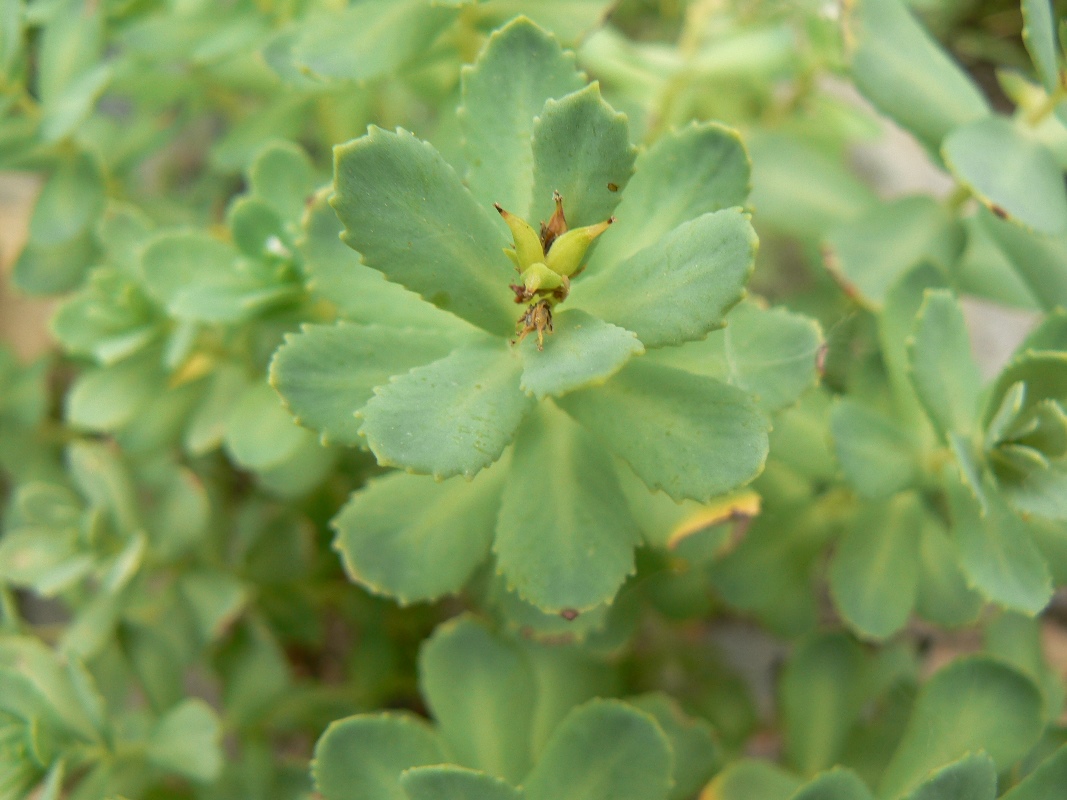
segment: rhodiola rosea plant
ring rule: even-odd
[[[766,455],[769,420],[754,394],[711,375],[715,367],[684,347],[721,327],[744,293],[758,244],[743,207],[748,190],[748,163],[737,135],[716,125],[695,125],[670,133],[638,155],[630,143],[625,119],[608,106],[549,35],[522,18],[494,34],[475,63],[464,72],[460,116],[466,164],[465,179],[431,146],[406,133],[376,130],[335,150],[335,180],[330,202],[343,228],[341,240],[361,254],[362,262],[420,297],[419,324],[398,325],[397,317],[305,328],[277,351],[271,379],[297,417],[332,442],[367,445],[381,465],[405,468],[358,491],[333,522],[349,573],[370,588],[412,602],[459,590],[491,550],[496,569],[520,598],[546,612],[579,613],[610,601],[634,566],[633,551],[642,535],[616,471],[631,470],[652,490],[662,490],[673,499],[708,502],[743,486],[759,474]]]
[[[1063,495],[1065,425],[1063,28],[1052,3],[1030,0],[1006,11],[955,2],[851,2],[743,3],[576,0],[302,0],[298,2],[0,0],[0,165],[38,174],[43,183],[12,278],[22,290],[59,296],[47,324],[53,349],[30,364],[0,348],[0,798],[126,798],[702,800],[1042,800],[1067,794],[1063,661],[1055,656],[1067,564]],[[985,329],[974,296],[1027,310],[1028,331],[1001,364],[971,353]],[[873,172],[867,149],[889,117],[918,146]],[[918,160],[946,189],[894,190]],[[11,329],[0,295],[0,332]]]

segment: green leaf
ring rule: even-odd
[[[840,761],[849,733],[857,719],[863,703],[862,678],[865,662],[863,650],[857,642],[842,632],[810,636],[799,644],[785,665],[779,686],[779,698],[788,763],[803,774],[810,775],[829,768]]]
[[[799,789],[791,796],[789,800],[873,800],[870,790],[854,771],[844,768],[838,767],[819,775]]]
[[[944,159],[952,174],[995,214],[1030,230],[1051,235],[1067,233],[1067,193],[1062,180],[1062,173],[1052,153],[1042,144],[1029,138],[1007,118],[991,117],[956,128],[945,139],[942,149]]]
[[[945,627],[957,627],[975,622],[985,602],[981,595],[968,585],[967,577],[961,567],[959,553],[940,522],[925,514],[921,534],[919,557],[920,573],[916,603],[916,611],[919,616]]]
[[[508,335],[515,329],[512,295],[508,287],[511,266],[501,251],[509,244],[501,229],[464,186],[451,166],[429,145],[402,130],[394,134],[372,127],[368,135],[335,149],[335,192],[330,202],[344,226],[343,241],[361,253],[365,263],[439,307],[493,333]]]
[[[179,590],[191,613],[196,632],[202,643],[210,643],[219,639],[244,608],[248,600],[248,591],[233,574],[216,570],[201,569],[184,573],[179,580]]]
[[[532,202],[529,219],[548,221],[554,211],[553,192],[557,191],[562,195],[568,223],[573,228],[599,223],[610,217],[633,171],[636,150],[630,143],[626,117],[616,112],[602,99],[598,83],[557,100],[549,99],[534,124],[532,146],[534,169]]]
[[[871,306],[878,307],[884,302],[886,292],[908,269],[925,260],[947,269],[955,264],[964,248],[964,231],[955,218],[944,206],[927,195],[906,197],[875,206],[859,217],[833,229],[825,243],[824,258],[837,279]]]
[[[1055,796],[1067,783],[1067,746],[1061,746],[1057,751],[1043,761],[1028,775],[1018,784],[1003,795],[1001,800],[1044,800]]]
[[[416,767],[401,773],[400,783],[409,800],[520,800],[523,796],[521,791],[498,779],[484,773],[450,765]]]
[[[520,389],[521,363],[505,344],[489,343],[459,348],[447,357],[393,378],[391,382],[377,388],[375,395],[359,413],[363,421],[361,431],[381,466],[400,466],[417,473],[431,474],[438,479],[461,474],[469,478],[498,459],[533,403]]]
[[[300,423],[320,432],[323,441],[354,445],[362,442],[359,431],[361,423],[354,414],[373,397],[375,387],[386,384],[393,375],[398,375],[446,356],[453,349],[453,341],[438,331],[343,323],[333,326],[305,325],[298,334],[289,334],[274,356],[270,370],[271,385],[282,395],[286,405]]]
[[[915,19],[900,0],[865,0],[858,4],[847,23],[847,31],[854,39],[851,61],[852,73],[858,87],[878,108],[932,147],[937,147],[948,132],[958,126],[987,116],[991,110],[977,86]]]
[[[1025,230],[1013,222],[1000,219],[987,209],[982,209],[978,216],[981,227],[994,241],[1010,262],[1042,309],[1051,311],[1058,307],[1067,307],[1067,235],[1051,237]]]
[[[92,68],[99,60],[104,47],[104,12],[98,8],[69,1],[62,2],[43,27],[40,37],[36,83],[37,94],[46,104],[59,96],[86,71]]]
[[[715,777],[702,794],[705,800],[787,800],[801,787],[801,781],[790,773],[768,761],[745,758],[734,762],[726,769]]]
[[[216,714],[204,701],[197,699],[186,699],[169,711],[159,722],[149,737],[146,749],[146,755],[149,761],[159,767],[185,776],[193,780],[206,783],[216,780],[223,768],[223,756],[221,748],[221,728]]]
[[[997,771],[1003,771],[1028,752],[1037,741],[1043,728],[1040,694],[1030,681],[1006,665],[982,657],[971,657],[956,660],[938,672],[920,691],[904,734],[881,780],[878,795],[885,798],[897,797],[911,790],[922,782],[930,771],[957,759],[969,752],[984,750],[994,762]]]
[[[397,283],[389,282],[382,273],[363,264],[358,253],[339,239],[344,227],[326,199],[328,191],[316,195],[303,226],[303,240],[298,246],[304,261],[303,269],[308,278],[308,289],[315,297],[324,299],[335,305],[340,316],[354,321],[400,327],[427,328],[469,334],[478,330],[453,314],[443,311]]]
[[[611,0],[540,0],[535,5],[523,0],[486,0],[476,4],[472,11],[486,28],[495,28],[519,14],[526,14],[539,25],[552,32],[566,43],[578,42],[583,35],[601,23],[612,8]]]
[[[227,451],[237,464],[249,469],[262,470],[280,465],[292,456],[303,443],[313,437],[311,433],[295,424],[289,414],[283,407],[277,394],[267,383],[254,383],[235,402],[228,415],[224,440]]]
[[[615,212],[617,223],[610,233],[599,240],[589,259],[587,268],[590,274],[622,262],[661,239],[681,224],[715,211],[744,205],[750,189],[750,162],[738,133],[717,123],[692,123],[681,130],[673,130],[657,138],[647,150],[638,155],[634,173]]]
[[[408,800],[400,784],[401,773],[413,767],[445,763],[447,759],[437,734],[424,720],[406,712],[391,712],[372,715],[356,715],[332,722],[316,743],[311,770],[316,787],[326,800]]]
[[[522,597],[547,612],[567,610],[585,611],[611,599],[634,567],[633,549],[641,536],[629,514],[609,456],[593,439],[565,416],[543,404],[529,416],[517,435],[512,465],[506,481],[494,547],[500,572]]]
[[[50,143],[58,142],[71,134],[90,114],[97,101],[111,81],[114,74],[114,67],[113,63],[104,62],[95,65],[79,75],[58,94],[45,102],[42,107],[41,136],[44,141]]]
[[[621,369],[633,356],[644,354],[644,348],[633,333],[595,318],[578,309],[567,309],[554,316],[554,332],[545,339],[543,350],[538,350],[533,336],[528,337],[517,347],[523,361],[522,389],[540,400],[549,395],[558,396],[579,389],[602,384]]]
[[[1030,55],[1038,75],[1047,92],[1051,94],[1059,88],[1061,82],[1055,21],[1050,0],[1022,0],[1021,7],[1023,18],[1023,41]]]
[[[671,745],[673,786],[669,795],[670,800],[685,800],[693,797],[710,778],[718,764],[720,756],[713,727],[703,719],[687,716],[670,696],[662,692],[655,692],[626,699],[628,704],[652,716],[666,735]]]
[[[37,200],[30,224],[30,242],[37,245],[54,246],[70,242],[89,229],[104,207],[105,198],[102,168],[96,159],[87,153],[77,153],[60,161],[55,170],[45,183]]]
[[[915,790],[908,794],[906,800],[995,800],[997,791],[997,769],[990,757],[984,753],[966,756],[939,770],[920,784]]]
[[[531,768],[531,736],[537,689],[534,672],[521,650],[489,631],[471,617],[460,617],[440,626],[421,648],[419,659],[420,687],[445,742],[459,765],[481,770],[517,786]]]
[[[855,218],[876,203],[876,197],[871,189],[856,177],[840,159],[836,159],[805,140],[778,132],[758,132],[747,139],[753,167],[751,205],[759,210],[759,220],[768,227],[805,238],[820,237],[844,221]]]
[[[68,352],[80,355],[90,355],[103,364],[112,364],[122,360],[141,349],[160,334],[159,321],[152,305],[136,283],[120,272],[107,268],[97,268],[90,273],[87,286],[60,306],[50,321],[51,332]]]
[[[831,410],[830,425],[835,451],[847,481],[863,496],[874,499],[886,498],[913,484],[918,474],[917,456],[908,432],[879,412],[866,407],[857,401],[847,397],[835,402]]]
[[[23,22],[23,0],[0,0],[0,77],[6,78],[21,55],[23,48],[24,27]]]
[[[593,700],[572,711],[556,730],[524,785],[526,797],[530,800],[666,800],[670,786],[671,754],[669,744],[662,731],[652,718],[618,701]]]
[[[584,80],[576,68],[573,54],[563,52],[555,38],[523,16],[492,33],[475,63],[462,72],[462,104],[458,113],[464,137],[464,154],[469,165],[467,180],[472,192],[485,205],[495,203],[525,219],[531,218],[534,163],[531,145],[535,118],[549,98],[557,99],[582,88]]]
[[[439,482],[427,477],[397,473],[372,480],[352,497],[330,524],[336,532],[335,548],[341,553],[348,576],[375,592],[390,595],[405,603],[434,599],[461,590],[477,566],[486,558],[494,534],[504,472],[501,465],[477,476],[472,482],[454,478]]]
[[[257,197],[246,195],[237,198],[227,209],[227,225],[230,229],[234,243],[243,254],[253,259],[266,259],[274,256],[274,251],[286,252],[291,243],[281,218],[272,205]]]
[[[917,497],[910,492],[896,496],[883,504],[873,502],[862,509],[838,546],[829,567],[830,589],[836,606],[848,624],[864,636],[878,640],[884,639],[896,632],[906,623],[915,603],[918,579],[918,556],[921,509]]]
[[[951,432],[972,433],[976,427],[981,376],[972,353],[969,337],[961,307],[949,290],[927,290],[913,328],[913,335],[908,347],[912,383],[932,422],[944,435]]]
[[[145,405],[162,387],[162,373],[152,358],[136,357],[111,366],[87,370],[79,375],[64,399],[66,420],[72,427],[86,430],[111,432],[121,428],[132,420]]]
[[[97,257],[97,249],[90,233],[85,231],[69,240],[56,245],[44,245],[29,241],[23,249],[14,267],[12,284],[20,290],[32,295],[47,295],[73,290],[81,284],[85,272]]]
[[[266,277],[255,274],[248,262],[238,261],[237,254],[231,246],[203,233],[189,231],[163,233],[154,238],[143,251],[142,264],[145,281],[150,292],[162,302],[174,316],[184,320],[211,322],[237,322],[251,317],[264,307],[293,296],[297,290],[295,286],[276,283]]]
[[[1055,720],[1063,709],[1065,688],[1061,679],[1048,664],[1043,652],[1041,623],[1040,619],[1013,612],[1004,612],[985,627],[985,644],[987,652],[1002,659],[1030,678],[1041,690],[1045,700],[1046,719]]]
[[[680,225],[648,247],[621,263],[612,265],[574,282],[569,301],[574,305],[602,319],[634,332],[646,347],[654,348],[703,338],[707,333],[724,325],[723,316],[744,297],[744,287],[753,270],[758,241],[746,214],[733,208],[707,214]]]
[[[990,419],[998,408],[1009,390],[1017,383],[1024,383],[1026,388],[1025,400],[1019,413],[1027,411],[1037,404],[1047,399],[1062,401],[1067,400],[1067,351],[1029,351],[1016,356],[1005,368],[998,377],[987,400],[985,418]]]
[[[662,489],[675,500],[687,498],[705,502],[746,484],[762,471],[768,448],[768,421],[746,393],[713,379],[655,365],[636,360],[602,386],[576,392],[558,400],[559,405],[612,450],[622,457],[651,489]]]
[[[823,341],[821,326],[814,320],[779,307],[765,310],[748,303],[737,306],[729,315],[725,331],[725,352],[730,368],[728,379],[733,384],[753,394],[761,408],[768,413],[777,412],[795,403],[802,394],[818,382],[816,361]]]
[[[366,81],[394,73],[427,50],[433,41],[455,18],[460,10],[418,0],[369,0],[338,13],[324,14],[312,20],[293,47],[293,56],[308,71],[326,78]]]
[[[306,204],[316,182],[314,169],[305,151],[295,144],[280,141],[270,143],[259,152],[249,169],[249,181],[252,193],[272,206],[281,219],[287,222],[298,222],[305,211]]]
[[[1052,586],[1048,566],[1034,543],[1026,525],[1005,503],[988,476],[983,487],[988,504],[984,514],[978,501],[968,488],[949,477],[946,486],[952,518],[952,530],[963,568],[972,586],[988,599],[1004,607],[1033,615],[1042,610],[1051,598]]]

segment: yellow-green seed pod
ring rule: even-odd
[[[534,263],[520,275],[520,279],[528,294],[532,295],[539,291],[550,291],[558,288],[563,285],[563,280],[559,274],[551,270],[543,263]]]
[[[537,263],[543,263],[545,258],[539,235],[526,221],[495,204],[496,208],[513,234],[514,242],[513,256],[509,255],[516,264],[517,268],[522,271]]]
[[[613,217],[601,223],[570,230],[556,238],[549,252],[545,261],[548,268],[560,275],[571,276],[579,270],[583,259],[591,243],[600,235],[615,221]]]

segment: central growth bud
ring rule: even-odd
[[[517,342],[522,341],[530,332],[536,332],[539,350],[543,348],[544,333],[552,333],[552,307],[567,297],[570,287],[570,278],[578,274],[584,267],[582,261],[591,243],[614,222],[614,217],[597,224],[569,230],[563,208],[563,200],[558,192],[554,192],[555,210],[548,223],[541,221],[539,234],[526,221],[494,204],[513,234],[514,246],[503,250],[514,264],[519,275],[519,282],[509,286],[515,292],[515,302],[529,304],[517,323]]]

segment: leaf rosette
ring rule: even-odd
[[[328,206],[321,195],[308,214],[302,252],[313,293],[336,304],[340,323],[306,326],[277,350],[271,380],[297,419],[330,442],[368,447],[381,465],[403,468],[359,490],[334,520],[338,548],[352,577],[370,589],[412,603],[459,590],[491,552],[507,585],[542,611],[587,610],[610,601],[634,566],[633,550],[643,538],[618,472],[631,469],[651,491],[660,490],[675,501],[709,502],[755,479],[766,460],[770,422],[764,407],[742,382],[715,377],[702,350],[686,350],[724,326],[753,269],[757,240],[743,207],[748,191],[748,159],[736,134],[715,124],[693,125],[665,136],[640,154],[630,143],[626,119],[607,104],[551,36],[521,17],[494,34],[473,66],[465,68],[459,118],[464,136],[465,177],[429,144],[402,130],[393,133],[372,127],[366,136],[335,148],[335,184]],[[559,250],[582,238],[579,256]],[[539,304],[548,308],[548,321],[531,316]]]

